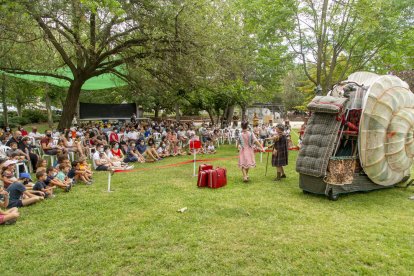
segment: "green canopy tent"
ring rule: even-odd
[[[91,78],[86,81],[82,87],[82,90],[97,90],[108,89],[118,87],[126,86],[127,84],[124,80],[112,73],[107,73]],[[26,74],[15,74],[6,72],[7,75],[10,76],[30,81],[45,82],[56,86],[65,88],[69,88],[70,82],[66,80],[52,77],[48,76],[42,76]],[[51,73],[73,79],[73,75],[69,68],[64,69],[60,69],[49,73]],[[120,70],[119,68],[116,70]]]
[[[116,75],[112,73],[106,73],[101,75],[88,79],[82,86],[81,90],[101,90],[108,89],[125,86],[128,84],[125,81]],[[47,83],[53,85],[63,88],[69,88],[71,84],[70,81],[64,79],[58,78],[51,76],[44,76],[28,74],[2,72],[11,77],[14,77],[30,81]],[[66,67],[58,70],[46,72],[52,74],[57,75],[68,78],[74,80],[73,75],[70,69]],[[111,109],[117,108],[121,110],[129,107],[128,103],[127,105],[114,105]],[[110,105],[105,105],[106,107],[99,109],[104,113],[109,110],[110,112]],[[122,66],[115,69],[122,73]]]

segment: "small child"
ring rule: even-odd
[[[210,140],[208,140],[206,144],[206,153],[210,154],[214,154],[216,153],[215,146],[214,146],[212,141]]]
[[[20,173],[19,177],[19,181],[23,183],[24,186],[25,184],[26,189],[28,189],[29,190],[33,188],[34,184],[31,179],[31,177],[29,173]]]
[[[68,174],[68,176],[72,176],[73,175],[73,171],[74,169],[75,176],[75,180],[78,181],[78,180],[82,181],[86,184],[88,185],[92,184],[92,182],[90,178],[89,178],[84,170],[81,170],[81,166],[79,161],[73,161],[72,164],[72,172],[71,170]]]
[[[71,180],[68,176],[68,174],[70,170],[70,166],[64,164],[60,164],[59,167],[59,171],[56,176],[56,178],[57,178],[64,183],[70,185],[72,185],[72,178]]]
[[[83,156],[81,157],[80,157],[78,161],[79,161],[78,166],[78,170],[83,171],[84,171],[88,179],[92,180],[93,173],[90,166],[87,162],[85,157]]]
[[[62,189],[66,192],[69,192],[71,188],[71,185],[63,182],[56,178],[57,173],[55,168],[51,167],[48,167],[46,171],[47,177],[45,181],[44,181],[46,185],[51,186],[56,186]]]
[[[45,171],[40,171],[36,173],[37,182],[33,187],[34,192],[35,191],[39,191],[43,192],[45,196],[43,197],[48,198],[52,198],[56,196],[53,193],[53,191],[55,187],[47,186],[45,182],[47,179],[47,175]]]
[[[0,225],[7,224],[14,224],[19,216],[20,215],[17,206],[12,208],[4,211],[0,209]],[[9,194],[8,192],[4,190],[2,186],[0,186],[0,199],[1,199],[0,203],[0,207],[5,208],[8,206],[9,202]]]
[[[36,172],[42,171],[46,171],[47,167],[47,161],[44,159],[39,159],[36,166],[37,167]]]

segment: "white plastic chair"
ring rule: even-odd
[[[1,152],[5,155],[7,156],[7,151],[11,149],[10,147],[3,145],[1,145],[0,148],[0,152]]]
[[[30,173],[29,172],[27,165],[26,166],[25,162],[20,162],[16,163],[16,168],[15,173],[17,178],[19,178],[20,174],[20,167],[23,167],[23,171],[26,173]]]

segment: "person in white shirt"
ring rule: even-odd
[[[43,137],[43,135],[38,132],[36,127],[33,127],[31,132],[27,135],[30,137],[34,138],[36,140],[41,140]]]
[[[138,138],[138,134],[139,134],[136,130],[135,128],[132,128],[130,132],[128,134],[128,139],[130,140],[134,140],[135,142]]]

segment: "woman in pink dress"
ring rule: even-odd
[[[239,140],[239,162],[238,164],[242,171],[243,175],[243,182],[249,182],[249,177],[248,175],[249,169],[256,166],[254,151],[253,145],[256,144],[263,152],[264,149],[260,142],[256,138],[254,134],[248,130],[248,122],[244,122],[240,125],[242,126],[242,131]]]

